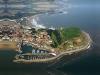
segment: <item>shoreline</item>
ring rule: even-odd
[[[82,32],[82,33],[86,34],[84,35],[88,37],[86,38],[88,43],[83,47],[83,45],[81,48],[73,50],[68,51],[64,51],[56,56],[51,58],[46,59],[42,59],[28,60],[22,59],[18,60],[14,60],[13,62],[18,63],[34,63],[34,62],[38,63],[41,62],[39,63],[44,62],[52,62],[52,61],[61,59],[63,56],[67,55],[71,55],[71,54],[79,52],[85,50],[89,49],[91,47],[92,41],[89,34],[83,31]]]

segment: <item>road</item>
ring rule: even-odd
[[[82,32],[86,35],[87,39],[87,44],[84,46],[79,47],[78,49],[66,51],[61,53],[54,57],[46,59],[42,59],[28,60],[23,60],[25,59],[18,60],[14,60],[14,62],[18,62],[19,61],[28,63],[29,61],[30,63],[37,62],[47,62],[55,60],[59,60],[61,58],[66,55],[71,55],[71,54],[79,52],[85,50],[89,49],[91,47],[92,41],[88,33],[84,32]]]

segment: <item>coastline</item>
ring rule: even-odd
[[[28,60],[21,59],[19,60],[15,60],[12,62],[20,63],[20,62],[25,64],[26,63],[35,63],[48,62],[53,62],[54,60],[58,60],[62,58],[62,57],[66,55],[70,55],[74,53],[77,53],[81,51],[89,49],[91,47],[92,41],[89,34],[83,31],[81,32],[86,36],[87,42],[87,43],[84,47],[82,46],[78,49],[67,51],[65,51],[61,53],[54,57],[46,59],[42,59]]]

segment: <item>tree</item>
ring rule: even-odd
[[[55,33],[54,35],[54,31],[53,33],[52,31],[51,38],[53,42],[53,47],[58,47],[58,44],[59,46]]]

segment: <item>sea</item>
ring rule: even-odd
[[[80,29],[85,31],[88,32],[91,37],[92,41],[93,39],[93,44],[92,44],[93,46],[86,54],[78,59],[68,64],[66,64],[59,68],[55,69],[55,66],[54,68],[46,69],[34,68],[14,69],[0,69],[0,75],[100,75],[100,70],[99,72],[100,68],[100,0],[68,0],[69,2],[69,7],[65,13],[59,13],[49,14],[51,13],[46,14],[42,14],[38,15],[38,19],[37,22],[41,25],[48,27],[57,27],[55,28],[64,27],[79,27]]]

